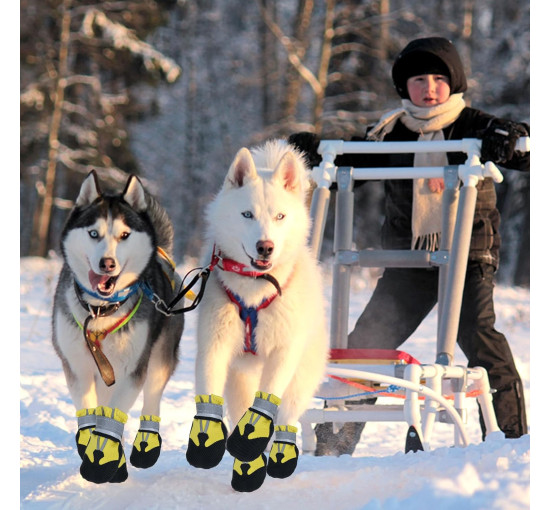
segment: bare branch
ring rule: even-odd
[[[277,23],[272,18],[265,8],[258,1],[258,5],[264,21],[267,26],[278,39],[286,51],[288,60],[296,69],[302,77],[310,86],[316,95],[321,94],[323,91],[322,87],[317,78],[302,62],[299,56],[299,51],[288,37],[283,32]]]
[[[176,81],[181,74],[181,69],[173,60],[156,50],[151,46],[137,38],[133,32],[126,27],[118,23],[113,22],[101,11],[94,9],[90,9],[84,17],[82,24],[82,32],[90,38],[94,37],[94,25],[99,27],[116,49],[126,49],[133,53],[142,56],[145,67],[150,71],[160,69],[163,73],[167,82],[172,83]]]

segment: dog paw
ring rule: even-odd
[[[232,475],[231,485],[234,490],[240,492],[252,492],[258,489],[263,483],[266,477],[266,463],[267,459],[263,453],[254,460],[249,462],[242,462],[236,458],[234,461]]]
[[[137,468],[148,468],[154,465],[158,459],[161,451],[162,439],[159,433],[159,428],[160,418],[153,415],[142,415],[140,418],[140,425],[135,439],[130,457],[130,463]]]
[[[127,468],[123,448],[121,443],[124,425],[128,416],[120,410],[101,406],[95,409],[96,421],[96,428],[92,433],[83,455],[83,460],[80,468],[80,472],[83,478],[91,482],[99,484],[112,481],[119,482],[124,481],[127,477]],[[121,473],[117,474],[120,468]]]
[[[269,456],[267,468],[267,473],[270,477],[277,478],[287,478],[293,473],[297,465],[299,453],[296,443],[296,436],[297,428],[292,426],[275,426],[275,438]]]
[[[266,449],[274,431],[274,420],[280,400],[277,396],[258,391],[253,404],[245,413],[227,440],[227,450],[234,457],[244,462],[249,462],[258,458],[262,452]]]
[[[209,469],[214,467],[219,464],[223,457],[225,451],[227,436],[227,429],[223,421],[223,398],[215,395],[199,395],[195,397],[197,412],[192,423],[186,455],[187,460],[193,467],[205,469]]]

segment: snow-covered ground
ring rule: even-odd
[[[470,403],[470,416],[466,427],[472,443],[465,448],[453,447],[453,433],[451,425],[437,424],[430,451],[403,454],[406,423],[371,423],[366,426],[360,444],[353,455],[337,458],[302,455],[294,476],[285,480],[268,478],[258,491],[248,494],[234,492],[230,486],[232,459],[227,453],[220,465],[208,471],[193,469],[184,457],[194,409],[193,359],[196,312],[187,313],[178,369],[166,388],[161,411],[162,454],[156,465],[149,470],[139,470],[128,464],[129,478],[125,483],[96,485],[83,480],[79,473],[80,462],[74,443],[76,428],[75,412],[68,393],[60,363],[50,344],[50,322],[52,298],[60,263],[58,259],[21,258],[20,266],[20,508],[115,509],[152,509],[221,510],[237,508],[290,510],[310,508],[318,510],[385,509],[484,509],[528,509],[531,505],[530,434],[519,439],[481,442],[475,402]],[[530,290],[497,286],[495,293],[497,327],[508,336],[524,383],[528,408],[528,420],[531,424],[530,329]],[[435,316],[433,312],[403,348],[422,362],[434,362]],[[350,324],[356,319],[372,290],[372,281],[364,271],[356,276],[351,301]],[[139,399],[130,413],[125,435],[127,457],[138,425],[141,403]],[[464,359],[458,350],[456,364],[464,364]],[[327,275],[327,296],[331,285]],[[10,435],[3,437],[10,447]]]

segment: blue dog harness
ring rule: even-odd
[[[224,287],[229,299],[239,308],[239,315],[245,326],[244,352],[256,355],[257,353],[257,348],[255,330],[258,320],[258,311],[267,307],[279,295],[276,293],[270,297],[263,300],[258,307],[247,307],[241,297],[231,292],[228,288]]]

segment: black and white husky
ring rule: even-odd
[[[183,315],[164,315],[156,309],[154,302],[159,299],[170,302],[174,294],[175,271],[171,258],[173,228],[166,212],[146,191],[137,176],[130,176],[122,193],[102,193],[96,173],[92,171],[84,181],[62,234],[61,243],[64,264],[58,280],[53,309],[53,345],[61,360],[78,421],[77,447],[82,460],[80,471],[85,479],[97,483],[124,481],[128,476],[122,438],[128,412],[143,389],[143,404],[139,430],[133,444],[130,462],[138,468],[151,467],[159,457],[161,446],[159,430],[161,395],[177,364],[179,344],[183,329]]]

